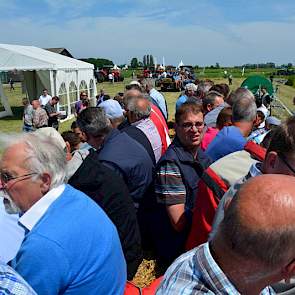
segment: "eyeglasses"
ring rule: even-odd
[[[15,176],[15,177],[11,175],[8,173],[0,173],[0,178],[2,185],[6,185],[9,181],[22,178],[24,178],[20,180],[24,180],[27,177],[38,174],[39,173],[33,172],[35,173],[23,174],[25,175]]]
[[[282,161],[290,170],[291,171],[295,174],[295,168],[292,167],[287,160],[285,156],[286,155],[284,155],[280,153],[281,154],[278,154],[279,157]]]
[[[190,122],[186,122],[188,123],[184,123],[180,126],[187,131],[193,129],[193,127],[195,127],[199,130],[202,130],[203,129],[205,125],[204,126],[204,122],[196,122],[194,123]]]

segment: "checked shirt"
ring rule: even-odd
[[[177,294],[182,295],[203,294],[226,295],[224,294],[233,295],[241,295],[238,291],[228,279],[214,260],[210,252],[209,243],[205,243],[181,256],[170,266],[165,274],[163,281],[157,291],[157,295]],[[271,295],[275,294],[271,287],[266,287],[259,295]]]
[[[10,295],[36,295],[36,294],[30,286],[26,283],[22,277],[15,272],[12,268],[5,264],[1,263],[0,264],[0,294],[3,295],[9,294]]]

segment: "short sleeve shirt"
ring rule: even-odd
[[[181,173],[179,167],[175,163],[171,162],[164,162],[160,167],[158,171],[156,176],[155,189],[156,194],[158,203],[169,205],[184,204],[186,200],[186,189],[182,179]]]

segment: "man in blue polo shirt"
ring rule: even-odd
[[[233,152],[239,151],[243,149],[246,143],[246,139],[251,132],[253,127],[254,122],[256,117],[257,109],[255,102],[250,95],[249,97],[242,97],[234,102],[232,109],[232,120],[233,126],[225,127],[221,130],[209,145],[206,151],[206,153],[214,162],[219,159]]]
[[[39,133],[21,134],[15,139],[8,140],[9,144],[4,151],[0,166],[0,188],[5,194],[4,202],[7,209],[13,204],[23,213],[18,223],[25,229],[25,236],[17,255],[12,261],[12,266],[32,287],[39,294],[123,294],[126,278],[126,266],[118,235],[115,227],[100,207],[83,193],[64,183],[66,174],[66,160],[65,153],[59,143],[52,138]]]

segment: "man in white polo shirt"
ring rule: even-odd
[[[42,108],[45,107],[46,104],[50,101],[52,97],[48,94],[48,90],[47,89],[43,89],[42,94],[39,98],[39,102],[40,102]]]

